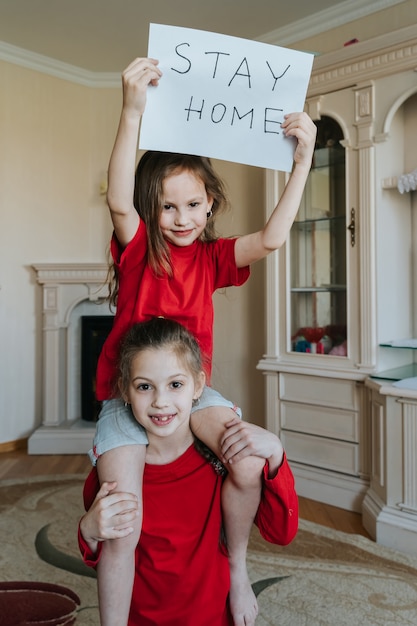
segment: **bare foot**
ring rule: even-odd
[[[245,563],[241,564],[230,564],[230,594],[229,594],[231,614],[234,622],[234,626],[254,626],[256,618],[258,614],[258,604],[249,579]]]

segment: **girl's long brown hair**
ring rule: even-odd
[[[200,237],[200,241],[209,242],[217,240],[214,222],[216,216],[228,207],[228,203],[223,182],[214,169],[209,158],[191,155],[153,151],[147,151],[141,158],[136,169],[134,195],[133,201],[137,212],[146,225],[148,241],[148,262],[157,276],[166,273],[172,276],[172,268],[170,260],[169,249],[160,229],[159,222],[161,213],[163,209],[163,183],[166,178],[176,173],[187,171],[191,172],[203,182],[208,196],[213,197],[212,215]],[[117,305],[118,277],[113,264],[109,269],[111,278],[109,286],[109,299],[111,305]]]

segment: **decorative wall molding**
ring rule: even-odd
[[[16,46],[0,41],[0,61],[5,61],[16,65],[61,79],[91,88],[116,88],[120,89],[121,83],[120,73],[92,72],[76,66],[62,62],[47,56],[32,52]]]
[[[42,263],[31,266],[35,269],[37,275],[37,281],[40,285],[49,283],[56,284],[68,283],[76,284],[84,282],[88,284],[93,283],[105,284],[108,270],[108,265],[105,263]]]
[[[398,505],[400,508],[411,513],[417,514],[417,461],[415,453],[415,447],[417,440],[417,404],[409,402],[402,401],[403,405],[403,434],[404,464],[403,472],[404,486],[403,492],[404,501]]]
[[[80,339],[75,331],[76,320],[73,313],[79,304],[87,302],[94,303],[97,307],[95,315],[110,315],[107,299],[108,293],[108,266],[104,263],[40,263],[32,266],[36,273],[36,282],[42,286],[43,319],[42,330],[42,425],[28,438],[28,454],[63,454],[86,453],[91,447],[95,424],[82,421],[76,411],[77,403],[74,397],[80,394],[80,379],[76,375],[77,370],[76,358],[80,353]]]
[[[312,37],[319,34],[333,29],[345,24],[362,18],[400,3],[405,0],[347,0],[346,2],[339,4],[328,9],[316,12],[313,16],[296,21],[291,24],[274,30],[260,37],[259,41],[276,45],[283,46]]]
[[[417,24],[412,25],[385,35],[374,38],[362,43],[358,43],[338,51],[315,58],[307,97],[317,96],[385,76],[409,70],[417,71]]]
[[[405,0],[347,0],[342,3],[325,10],[318,12],[314,15],[277,29],[258,38],[260,42],[283,46],[311,37],[403,2]],[[0,61],[4,61],[88,87],[97,88],[120,88],[120,73],[104,72],[92,72],[22,48],[0,41]],[[345,53],[350,47],[339,51]],[[390,38],[389,34],[383,38]]]

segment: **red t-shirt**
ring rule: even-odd
[[[229,564],[224,548],[220,543],[222,478],[217,475],[210,464],[192,446],[174,462],[164,465],[145,465],[143,485],[143,500],[144,512],[141,536],[136,552],[136,570],[128,626],[232,626],[233,622],[228,609],[228,596],[230,584]],[[285,457],[275,479],[268,479],[268,464],[264,470],[262,497],[255,522],[265,540],[284,546],[294,539],[298,526],[298,503],[292,474]],[[90,507],[99,488],[95,467],[87,478],[84,489],[84,501],[86,508]],[[92,555],[79,533],[80,549],[85,562],[95,567],[100,555]]]
[[[157,277],[149,266],[147,259],[147,243],[146,226],[141,219],[136,235],[126,248],[122,249],[114,236],[111,243],[111,252],[119,274],[119,284],[118,303],[113,327],[102,349],[97,365],[96,395],[99,400],[110,399],[114,394],[114,385],[117,372],[117,361],[120,341],[125,332],[135,323],[161,316],[174,320],[182,324],[197,338],[205,360],[208,383],[210,379],[213,344],[213,330],[214,314],[212,296],[217,289],[232,286],[240,286],[248,279],[250,271],[248,267],[237,269],[234,253],[235,239],[220,239],[211,243],[204,243],[198,240],[188,247],[178,247],[168,243],[173,270],[173,277],[165,275]]]

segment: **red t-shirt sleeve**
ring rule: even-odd
[[[102,546],[102,542],[98,543],[98,548],[96,553],[93,553],[83,537],[81,531],[79,523],[78,530],[78,542],[79,548],[83,561],[87,566],[91,567],[96,568],[101,556]]]
[[[83,491],[84,508],[87,512],[92,505],[100,487],[98,476],[95,466],[90,472],[85,481]],[[79,549],[85,564],[91,567],[96,567],[100,559],[102,547],[102,543],[100,542],[96,553],[93,553],[81,534],[80,523],[78,524],[78,541]]]
[[[119,269],[122,265],[125,265],[125,260],[127,257],[129,263],[128,268],[136,268],[138,264],[143,262],[143,258],[147,253],[147,233],[145,223],[140,219],[137,230],[132,240],[128,243],[126,247],[121,246],[114,232],[113,233],[110,244],[110,249],[111,255],[116,267]]]
[[[87,477],[84,484],[83,493],[83,497],[84,507],[87,512],[90,509],[99,490],[100,486],[98,475],[96,467],[93,467]]]
[[[254,523],[258,526],[261,535],[268,542],[280,545],[288,545],[294,538],[298,529],[298,498],[295,489],[294,478],[284,453],[283,461],[276,476],[272,479],[268,478],[269,465],[266,463],[264,469],[262,497]]]
[[[241,268],[236,267],[234,250],[236,241],[236,238],[226,239],[222,238],[213,243],[214,251],[215,275],[214,290],[225,287],[232,286],[240,286],[246,282],[250,275],[250,267],[248,266]]]

